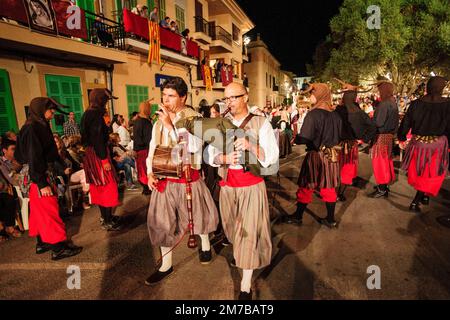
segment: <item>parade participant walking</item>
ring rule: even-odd
[[[251,282],[254,269],[260,269],[270,264],[272,251],[269,206],[264,179],[253,171],[246,171],[239,161],[241,152],[250,152],[257,160],[254,165],[266,168],[277,162],[279,153],[278,146],[272,127],[266,118],[249,113],[247,89],[242,85],[237,83],[231,83],[225,89],[225,101],[228,108],[230,108],[231,122],[237,127],[244,130],[247,137],[238,138],[234,143],[235,151],[226,154],[211,145],[208,146],[209,162],[211,166],[220,167],[219,174],[222,178],[220,194],[220,210],[222,218],[222,224],[227,237],[233,245],[234,262],[237,267],[243,269],[243,275],[241,283],[241,291],[239,295],[240,300],[252,300]]]
[[[357,87],[354,87],[344,92],[343,97],[342,104],[337,107],[336,111],[340,116],[343,123],[341,139],[341,149],[339,154],[340,170],[340,185],[338,191],[338,201],[346,201],[345,194],[344,194],[347,186],[353,184],[353,179],[357,177],[359,155],[358,144],[357,140],[361,140],[367,143],[375,136],[376,130],[374,125],[368,116],[359,106],[356,102],[357,94]]]
[[[447,136],[450,132],[450,99],[441,97],[443,90],[446,85],[446,79],[437,76],[430,79],[427,84],[427,94],[423,97],[412,102],[406,114],[401,123],[398,133],[398,138],[401,143],[401,147],[404,148],[406,137],[410,129],[413,136],[406,149],[405,156],[401,168],[407,171],[408,178],[408,182],[417,192],[409,208],[412,211],[420,212],[420,203],[425,204],[429,204],[429,196],[436,196],[438,193],[446,176],[449,162],[448,145],[448,138]]]
[[[26,177],[23,182],[29,186],[30,211],[29,226],[29,235],[37,238],[36,253],[40,254],[52,250],[51,259],[58,260],[79,254],[83,248],[68,243],[65,226],[59,215],[59,209],[57,196],[56,177],[54,170],[54,163],[60,160],[49,122],[54,116],[55,111],[60,111],[63,106],[51,98],[43,97],[37,97],[30,102],[29,117],[20,131],[15,154],[15,158],[22,164],[28,165],[29,181]]]
[[[298,180],[297,201],[297,209],[294,214],[286,218],[286,223],[295,223],[301,225],[304,212],[307,206],[312,200],[312,196],[315,189],[319,189],[322,200],[325,202],[327,210],[327,217],[322,219],[321,222],[330,228],[338,227],[334,216],[337,197],[335,188],[339,186],[339,166],[337,146],[341,140],[342,125],[342,121],[338,114],[334,112],[331,103],[331,92],[327,85],[322,83],[317,83],[310,86],[311,94],[311,101],[314,108],[307,113],[299,135],[296,136],[296,144],[306,144],[307,148],[307,153],[303,162]]]
[[[146,160],[148,156],[149,146],[151,140],[152,132],[152,124],[150,120],[151,112],[151,107],[150,102],[146,101],[140,103],[139,108],[139,113],[135,121],[133,127],[133,150],[137,153],[136,159],[136,163],[139,183],[143,186],[143,195],[150,195],[150,190],[148,186],[147,169]]]
[[[188,91],[186,83],[179,77],[174,77],[164,83],[162,87],[163,105],[158,113],[159,120],[154,124],[147,162],[148,184],[152,191],[148,212],[147,225],[152,245],[161,247],[162,263],[158,270],[148,277],[145,282],[148,285],[154,285],[173,273],[172,260],[172,251],[188,228],[187,186],[191,185],[192,207],[194,232],[201,237],[201,249],[198,254],[201,264],[209,264],[213,258],[208,234],[216,230],[218,222],[218,214],[213,200],[205,183],[200,177],[200,173],[202,146],[202,141],[187,133],[185,129],[176,127],[177,122],[181,122],[188,118],[201,116],[199,114],[185,105]],[[178,142],[179,136],[184,131],[188,136],[188,151],[192,154],[194,159],[191,163],[191,179],[190,183],[185,170],[182,178],[168,178],[159,180],[153,171],[153,163],[156,149],[162,147],[174,147]]]
[[[375,198],[388,197],[389,191],[388,185],[395,180],[395,175],[392,155],[392,151],[394,139],[394,134],[396,133],[399,123],[399,117],[398,108],[395,101],[394,94],[394,85],[390,82],[386,80],[382,80],[377,86],[379,91],[381,100],[376,107],[372,121],[373,121],[377,129],[377,133],[372,145],[370,152],[375,180],[377,184],[376,190],[369,196]]]
[[[106,104],[111,99],[118,99],[111,94],[111,91],[105,88],[96,88],[91,91],[89,95],[89,107],[82,116],[81,123],[82,143],[86,148],[83,163],[87,182],[90,186],[91,203],[99,206],[101,214],[101,220],[102,226],[109,231],[121,230],[120,218],[112,213],[114,207],[119,205],[117,178],[111,158],[110,150],[108,146],[109,136],[109,130],[105,122],[104,117],[106,113]]]

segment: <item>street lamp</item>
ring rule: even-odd
[[[246,47],[251,41],[251,38],[249,36],[245,36],[243,39],[243,42]]]

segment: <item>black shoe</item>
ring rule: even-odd
[[[224,246],[226,247],[231,245],[231,244],[225,235],[224,234],[223,238],[222,242],[221,242],[223,246]]]
[[[120,231],[123,227],[123,225],[119,216],[113,216],[109,222],[103,222],[102,227],[107,231]]]
[[[332,229],[336,229],[338,225],[336,221],[329,222],[327,218],[321,218],[320,221],[321,224],[325,225],[329,228]]]
[[[382,190],[378,188],[377,189],[377,190],[369,195],[370,198],[379,198],[383,197],[387,198],[388,196],[388,189],[384,190]]]
[[[51,245],[46,243],[37,243],[36,246],[36,254],[42,254],[51,250]]]
[[[204,251],[200,250],[199,255],[199,259],[201,264],[210,264],[212,260],[212,254],[211,250],[207,251]]]
[[[157,271],[150,276],[145,280],[145,284],[150,286],[158,283],[162,280],[170,275],[173,271],[173,267],[169,267],[171,268],[164,272],[158,271]]]
[[[234,258],[230,261],[230,266],[235,267],[236,267],[236,262]]]
[[[421,204],[425,205],[429,205],[429,197],[427,196],[423,196],[421,202]]]
[[[410,205],[409,210],[410,211],[412,211],[420,213],[421,211],[419,204],[419,203],[412,202]]]
[[[337,200],[337,201],[344,202],[346,201],[346,198],[344,194],[340,194],[342,195],[338,195]]]
[[[52,251],[51,258],[53,260],[58,260],[77,255],[81,252],[83,248],[78,246],[67,244],[65,244],[63,248],[61,250],[57,251]]]
[[[245,300],[243,301],[248,300],[246,301],[252,300],[252,291],[251,289],[249,293],[244,291],[240,291],[240,293],[238,297],[238,300]]]
[[[294,213],[294,215],[290,215],[286,216],[285,221],[285,223],[290,224],[302,225],[302,219],[297,218]]]

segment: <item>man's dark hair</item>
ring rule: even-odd
[[[161,90],[167,89],[171,89],[175,90],[180,97],[183,97],[187,95],[188,89],[186,82],[181,78],[179,77],[173,77],[165,81],[161,88]]]
[[[171,18],[167,16],[163,19],[166,20]]]
[[[2,138],[1,147],[2,151],[4,149],[6,150],[12,145],[16,146],[16,142],[12,140],[4,138]]]
[[[139,112],[135,111],[131,113],[131,118],[137,115],[138,113]]]

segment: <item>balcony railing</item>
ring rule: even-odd
[[[125,33],[123,25],[116,22],[95,14],[91,12],[86,11],[86,19],[88,34],[88,41],[92,43],[101,45],[107,47],[123,50],[125,49]]]
[[[201,32],[209,36],[209,30],[208,26],[209,24],[207,20],[200,16],[196,16],[194,17],[195,21],[195,32]]]
[[[214,40],[221,40],[227,44],[231,46],[232,44],[232,39],[231,34],[219,26],[215,26],[214,24],[209,23],[209,34],[213,41]]]

